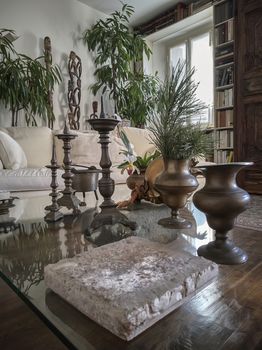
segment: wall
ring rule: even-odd
[[[67,95],[67,84],[68,80],[67,65],[68,55],[72,49],[82,60],[83,71],[82,72],[82,88],[81,109],[82,127],[84,118],[91,113],[91,105],[94,98],[88,88],[90,84],[94,82],[93,74],[94,68],[91,55],[83,44],[80,38],[83,31],[95,23],[97,19],[106,16],[102,13],[76,0],[0,0],[0,28],[14,29],[19,37],[14,43],[15,47],[18,52],[26,54],[33,58],[41,55],[43,51],[43,40],[45,36],[49,36],[52,42],[53,62],[58,64],[62,71],[63,77],[63,81],[61,85],[55,89],[54,96],[54,112],[57,120],[55,126],[56,128],[61,127],[68,110]],[[11,113],[2,108],[0,112],[0,126],[11,126]],[[46,125],[41,120],[37,125]]]

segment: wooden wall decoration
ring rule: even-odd
[[[234,114],[235,144],[235,154],[234,156],[236,161],[253,161],[255,165],[243,172],[239,179],[240,185],[252,193],[262,194],[262,48],[262,0],[238,0],[236,3],[237,16],[236,17],[236,46],[235,50],[236,56],[235,73],[236,77],[235,90],[235,110]]]
[[[70,78],[68,82],[68,96],[69,114],[68,112],[69,120],[69,125],[71,129],[79,130],[80,126],[80,112],[81,90],[81,80],[82,68],[82,64],[81,60],[79,56],[77,56],[75,52],[71,51],[69,56],[68,67],[69,76]]]
[[[46,69],[49,70],[50,70],[52,63],[52,52],[51,41],[50,37],[46,36],[44,39],[44,54]],[[48,127],[52,129],[53,129],[54,124],[53,115],[52,110],[53,112],[53,91],[50,89],[49,88],[48,95],[48,103],[50,107],[50,111],[48,116]]]

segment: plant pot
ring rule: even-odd
[[[246,262],[248,258],[245,252],[239,248],[235,246],[233,242],[227,239],[228,231],[233,228],[235,219],[238,215],[246,209],[250,200],[249,194],[244,190],[237,186],[236,181],[236,176],[241,168],[252,165],[252,163],[229,163],[225,164],[208,165],[203,167],[199,167],[202,171],[206,179],[206,183],[204,187],[193,195],[193,202],[197,208],[206,214],[208,225],[215,230],[216,240],[198,248],[198,255],[206,258],[220,264],[238,264]]]
[[[127,185],[130,190],[134,190],[135,188],[139,188],[144,185],[145,177],[145,171],[141,171],[140,174],[136,173],[131,174],[126,180],[126,183]]]
[[[194,176],[190,173],[189,168],[189,160],[170,160],[164,159],[164,171],[157,177],[154,185],[156,190],[160,193],[163,201],[167,206],[171,208],[171,217],[162,219],[158,221],[160,225],[171,228],[189,228],[192,226],[191,222],[186,220],[179,216],[179,209],[183,208],[187,201],[188,196],[198,187],[198,182]]]

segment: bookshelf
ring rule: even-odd
[[[214,162],[219,163],[232,162],[234,159],[234,128],[233,121],[234,99],[234,0],[218,0],[214,2],[213,10],[214,26],[213,30],[214,40],[214,109]]]

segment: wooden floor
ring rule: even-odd
[[[9,287],[0,277],[0,350],[32,350],[65,350],[66,348],[60,341],[45,325],[24,303]]]
[[[86,326],[85,316],[80,316],[84,319],[81,325],[74,321],[79,318],[78,311],[58,298],[55,302],[55,309],[59,310],[59,304],[63,304],[64,319],[72,329],[76,328],[83,337],[88,329],[93,350],[227,350],[262,350],[262,232],[237,228],[234,240],[239,246],[247,251],[250,259],[246,264],[234,266],[220,266],[218,278],[190,300],[138,337],[128,343],[121,341],[104,330],[90,321],[90,327]],[[4,282],[0,281],[0,350],[33,349],[58,350],[67,348],[48,329],[37,317],[10,289]]]

